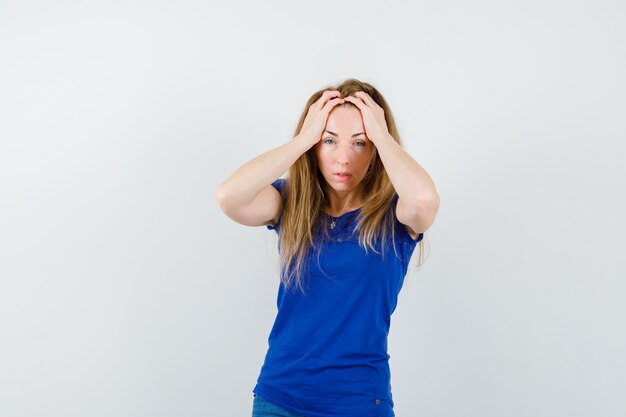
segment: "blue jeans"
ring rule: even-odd
[[[277,405],[266,400],[255,394],[253,401],[252,417],[306,417],[289,411],[282,408]]]

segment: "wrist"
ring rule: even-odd
[[[370,136],[370,139],[376,146],[377,141],[378,143],[382,142],[389,141],[395,142],[395,140],[391,135],[389,132],[381,132],[381,133],[374,135],[373,136],[373,140]]]
[[[307,150],[309,149],[319,142],[319,138],[317,138],[309,134],[308,134],[301,132],[293,139],[295,140],[306,145],[307,146]]]

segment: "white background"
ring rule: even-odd
[[[392,320],[389,348],[396,416],[534,417],[623,416],[626,411],[626,329],[624,245],[626,201],[626,71],[624,2],[614,1],[276,2],[135,1],[57,2],[5,0],[0,7],[0,416],[250,416],[253,388],[267,348],[267,339],[276,311],[278,261],[274,231],[238,225],[221,213],[213,197],[213,189],[242,163],[289,140],[308,97],[318,89],[354,77],[375,85],[390,102],[406,150],[432,175],[441,198],[440,212],[425,239],[429,255],[422,270],[410,269]]]

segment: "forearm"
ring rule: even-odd
[[[389,135],[375,141],[375,145],[388,175],[400,199],[408,203],[417,205],[421,202],[437,197],[436,187],[432,179],[426,171]]]
[[[296,160],[312,146],[311,140],[300,136],[297,136],[287,143],[264,153],[245,163],[235,171],[215,189],[215,197],[221,207],[239,207],[250,203],[262,189],[277,179],[291,167]]]

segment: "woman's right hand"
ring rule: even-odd
[[[301,130],[298,136],[305,137],[311,146],[317,144],[320,140],[326,124],[328,116],[333,107],[338,104],[344,103],[345,99],[341,97],[341,93],[336,90],[328,90],[323,93],[321,97],[310,106],[306,116]]]

